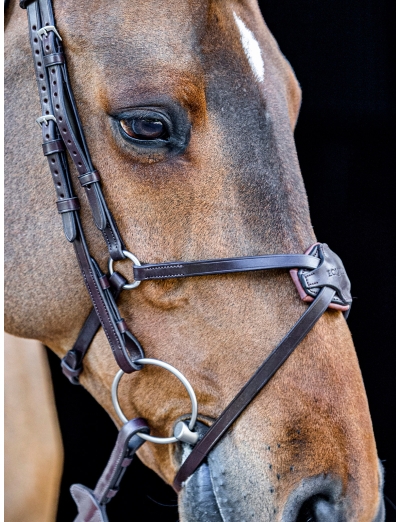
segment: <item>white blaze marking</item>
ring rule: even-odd
[[[262,82],[264,78],[264,64],[262,56],[260,47],[252,32],[246,26],[239,16],[237,16],[235,12],[233,12],[234,18],[240,32],[241,37],[241,41],[243,48],[252,70],[256,78],[260,82]]]

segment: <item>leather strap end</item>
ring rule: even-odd
[[[79,201],[77,197],[72,197],[74,198],[69,198],[58,201],[57,202],[57,206],[59,214],[67,212],[75,211],[80,209]]]
[[[99,281],[101,286],[104,290],[110,288],[110,286],[111,286],[109,281],[107,275],[103,275],[99,277]]]
[[[74,521],[75,522],[108,522],[108,518],[105,510],[105,506],[100,504],[93,490],[90,489],[80,484],[73,484],[70,489],[71,494],[78,508],[78,514]]]
[[[128,327],[127,324],[124,319],[122,319],[117,322],[117,326],[120,332],[123,333],[127,332],[128,331]]]
[[[99,230],[104,231],[107,225],[107,221],[105,212],[101,196],[101,188],[93,181],[85,184],[85,189],[86,193],[92,212],[93,217],[95,224]]]
[[[131,367],[130,371],[125,373],[131,373],[134,371],[139,371],[144,367],[140,363],[136,363],[135,360],[140,359],[144,357],[144,353],[143,349],[138,340],[128,329],[122,333],[125,343],[125,347],[129,355],[128,357],[129,363]]]
[[[107,494],[106,497],[109,499],[113,498],[118,492],[120,490],[117,488],[115,489],[110,489]]]
[[[63,224],[63,228],[65,236],[68,241],[72,243],[76,239],[77,235],[77,230],[75,221],[73,213],[65,212],[61,213]]]

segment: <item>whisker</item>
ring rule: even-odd
[[[385,494],[384,497],[386,500],[391,506],[394,510],[396,510],[396,506]]]
[[[167,504],[161,503],[157,501],[148,495],[147,494],[147,498],[156,504],[161,506],[164,507],[178,507],[178,504]]]

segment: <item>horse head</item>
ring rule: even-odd
[[[54,9],[58,30],[62,36],[72,86],[93,162],[100,172],[105,196],[128,250],[147,263],[269,254],[302,253],[315,242],[306,196],[297,159],[293,135],[302,95],[292,70],[264,22],[256,2],[125,1],[87,3],[55,0]],[[351,336],[341,311],[329,309],[188,481],[179,496],[181,520],[360,521],[382,521],[382,481],[365,392]],[[174,364],[192,384],[199,402],[199,431],[210,425],[307,308],[285,269],[143,282],[137,289],[123,292],[119,302],[123,317],[145,349],[146,355]],[[55,217],[53,188],[35,120],[39,106],[28,38],[26,15],[14,2],[9,8],[6,36],[6,155],[6,330],[12,334],[40,340],[61,357],[72,347],[91,306],[71,245],[64,238],[60,219]],[[153,366],[123,377],[118,395],[125,416],[146,418],[154,435],[171,436],[176,421],[189,418],[190,403],[184,389],[166,372]],[[118,369],[103,331],[99,330],[84,361],[81,382],[120,426],[109,391]],[[144,444],[137,454],[170,485],[188,450],[184,444],[164,445]],[[94,223],[82,186],[74,179],[74,189],[81,201],[81,216],[90,250],[105,271],[109,254]],[[133,277],[125,262],[116,263],[128,281]]]

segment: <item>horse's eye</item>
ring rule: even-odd
[[[154,140],[168,137],[167,136],[167,130],[165,124],[161,120],[146,118],[132,118],[128,119],[120,120],[121,127],[128,136],[140,140]]]

